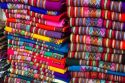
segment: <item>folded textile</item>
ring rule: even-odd
[[[35,12],[42,14],[56,15],[60,15],[61,13],[62,12],[56,11],[49,11],[45,9],[34,7],[36,6],[31,6],[22,4],[8,3],[7,3],[3,2],[5,3],[0,3],[0,8],[5,9],[25,9]]]
[[[118,63],[125,64],[125,60],[124,62],[125,59],[124,54],[123,55],[121,54],[115,54],[105,53],[101,53],[97,52],[99,53],[85,52],[69,52],[68,54],[68,58],[80,59],[87,60],[91,60],[102,61],[111,62]]]
[[[102,0],[94,0],[96,1],[88,0],[90,1],[84,0],[66,0],[68,6],[82,7],[84,6],[88,7],[86,6],[96,8],[101,8],[101,3],[100,5],[101,1]]]
[[[15,33],[23,35],[29,36],[36,39],[48,42],[52,42],[58,44],[62,43],[66,41],[68,37],[61,39],[56,39],[44,36],[36,34],[31,33],[23,30],[15,29],[14,29],[10,27],[5,27],[5,31],[13,33]]]
[[[68,7],[67,12],[68,10],[68,17],[78,17],[76,18],[81,17],[85,17],[83,18],[88,17],[92,17],[95,18],[93,17],[97,18],[101,18],[113,20],[123,22],[125,22],[125,13],[118,13],[107,10],[95,9],[96,8],[82,7]]]
[[[109,70],[104,69],[102,68],[91,66],[69,66],[68,69],[70,72],[92,72],[90,71],[95,72],[97,72],[109,74],[121,76],[125,76],[125,74],[122,72],[117,72]]]
[[[71,83],[118,83],[120,82],[106,80],[96,79],[84,78],[72,78],[70,82]]]
[[[41,14],[31,11],[24,9],[19,9],[21,10],[17,9],[13,9],[9,10],[7,9],[3,9],[4,13],[5,11],[7,16],[9,13],[12,14],[24,14],[25,16],[25,14],[33,17],[34,18],[38,18],[39,19],[51,21],[55,22],[59,22],[63,19],[64,19],[65,16],[67,19],[66,12],[63,13],[57,16],[49,15]]]
[[[54,48],[50,46],[48,46],[45,44],[42,45],[42,42],[41,45],[29,43],[29,42],[18,41],[14,40],[9,40],[8,38],[8,44],[15,46],[16,45],[17,46],[21,46],[19,47],[24,46],[25,46],[38,49],[41,50],[45,48],[45,49],[55,50],[63,53],[67,53],[68,48],[65,48],[65,49],[62,47],[58,48]],[[48,50],[48,51],[49,51],[50,50]]]
[[[124,69],[125,66],[122,64],[113,63],[101,61],[91,61],[83,60],[69,59],[67,57],[66,61],[67,59],[66,64],[69,66],[73,66],[74,65],[78,66],[81,65],[86,66],[84,65],[88,66],[92,66],[102,68],[108,70],[120,72],[125,72]]]
[[[103,23],[103,19],[99,18],[70,18],[70,22],[69,20],[70,24],[71,27],[76,26],[84,26],[91,27],[89,26],[96,27],[102,27]]]
[[[10,25],[8,24],[13,22],[14,23],[20,23],[25,24],[24,28],[25,26],[27,31],[28,29],[29,31],[30,27],[36,27],[41,29],[53,31],[60,32],[66,32],[70,30],[68,25],[67,25],[63,27],[57,27],[46,25],[40,23],[30,22],[32,21],[19,20],[16,21],[15,19],[7,19],[7,25]],[[17,27],[16,24],[15,27]],[[20,27],[22,26],[17,26]]]
[[[125,32],[121,31],[117,31],[115,30],[102,28],[90,27],[72,27],[72,33],[78,35],[76,34],[83,35],[88,35],[92,36],[101,37],[109,38],[119,40],[125,40],[124,37],[125,39]]]
[[[117,12],[125,12],[125,6],[124,8],[125,2],[123,2],[120,0],[120,1],[106,0],[97,0],[93,1],[89,0],[90,1],[84,0],[65,0],[67,1],[67,5],[70,6],[72,6],[83,7],[83,6],[97,8],[106,9]]]
[[[60,47],[65,48],[65,50],[68,50],[66,48],[67,48],[68,44],[69,43],[57,44],[49,42],[45,42],[32,39],[26,39],[28,38],[21,36],[16,36],[18,35],[15,36],[14,34],[10,34],[10,32],[7,36],[8,39],[20,41],[27,42],[29,43],[41,45],[41,43],[46,45],[48,47],[53,48],[51,47],[56,48],[62,48]],[[68,52],[69,51],[67,51],[67,52]]]
[[[107,48],[100,46],[89,45],[85,44],[75,43],[71,43],[70,45],[70,49],[69,53],[70,51],[75,53],[80,52],[84,52],[82,51],[88,52],[86,51],[90,52],[94,52],[107,53],[112,53],[116,54],[114,53],[119,54],[124,54],[125,52],[124,50],[117,49]]]
[[[13,0],[14,1],[10,0],[12,1],[8,0],[5,0],[7,1],[0,0],[0,2],[3,2],[14,3],[18,4],[19,3],[30,5],[35,6],[41,8],[43,8],[49,10],[53,10],[58,11],[63,10],[61,9],[65,7],[65,3],[64,0],[60,0],[57,2],[55,2],[47,0],[41,0],[43,1],[35,0],[26,0],[28,1],[24,0],[19,1]]]
[[[51,26],[57,27],[61,27],[66,26],[65,21],[65,19],[62,19],[61,22],[55,22],[44,20],[42,20],[38,18],[29,16],[30,15],[18,14],[8,14],[6,15],[7,19],[8,20],[12,20],[16,22],[18,22],[22,20],[27,20],[26,22],[30,22],[35,23],[33,22],[38,23],[39,23]],[[19,20],[20,18],[21,20]],[[32,20],[32,21],[31,22],[31,20]]]
[[[112,48],[118,49],[125,50],[125,41],[121,40],[121,41],[113,39],[105,38],[97,37],[93,37],[85,35],[77,35],[71,34],[70,38],[71,42],[76,43],[83,43],[92,45],[101,46]]]
[[[103,20],[100,18],[101,19],[95,18],[96,19],[92,18],[70,18],[70,26],[81,26],[94,27],[102,27],[115,30],[125,31],[125,23],[121,22],[114,21],[110,20]]]
[[[88,71],[90,72],[71,72],[71,77],[76,78],[83,78],[94,79],[107,80],[113,81],[116,82],[124,82],[125,77],[121,76],[108,74],[97,72],[92,72]],[[117,76],[118,79],[116,79]]]
[[[56,38],[62,38],[66,37],[69,33],[68,32],[66,33],[59,32],[46,30],[36,27],[33,27],[29,25],[18,23],[14,23],[11,22],[7,23],[7,26],[11,26],[10,27],[18,29],[27,31],[32,33],[36,33],[37,34],[46,36]]]

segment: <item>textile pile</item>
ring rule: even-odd
[[[5,79],[5,83],[50,83],[54,82],[61,83],[65,83],[69,82],[70,78],[68,71],[67,73],[67,68],[65,64],[66,60],[66,56],[68,52],[68,42],[70,31],[70,29],[67,23],[66,8],[66,1],[64,0],[0,0],[0,6],[4,11],[6,13],[6,17],[7,17],[5,30],[7,35],[8,43],[8,47],[7,51],[8,55],[8,61],[11,65],[9,72]]]
[[[125,51],[125,2],[120,1],[116,0],[115,1],[111,0],[67,0],[67,13],[70,20],[71,33],[70,38],[71,43],[70,44],[70,50],[68,54],[68,58],[66,59],[66,63],[68,67],[68,71],[70,71],[71,79],[70,83],[125,83],[125,55],[124,57]]]

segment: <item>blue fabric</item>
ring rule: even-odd
[[[93,67],[93,66],[82,66],[82,67],[85,67],[87,71],[95,71],[95,72],[98,72],[98,70],[100,70],[99,72],[105,72],[106,74],[113,74],[113,75],[118,75],[118,76],[125,76],[125,73],[124,72],[115,72],[115,71],[111,71],[111,70],[105,70],[101,68],[98,68],[98,67]],[[81,66],[70,66],[68,68],[68,70],[73,72],[80,72],[80,71],[85,71],[81,69]],[[105,71],[106,71],[106,72]]]
[[[3,9],[7,9],[8,7],[7,8],[7,3],[3,2],[5,3],[0,3],[0,8]]]
[[[32,6],[30,6],[30,11],[36,12],[42,14],[47,14],[48,13],[46,9],[39,8]],[[55,11],[54,10],[54,15],[59,15],[60,13],[61,12]]]
[[[30,6],[30,11],[31,11],[42,14],[48,14],[48,10],[36,7],[32,6]],[[3,9],[9,9],[9,4],[13,4],[14,3],[9,3],[3,2],[5,3],[0,3],[0,8]],[[62,13],[58,11],[57,11],[51,11],[53,12],[52,15],[58,15]]]

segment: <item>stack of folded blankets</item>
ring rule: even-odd
[[[70,38],[71,43],[70,44],[70,50],[68,54],[68,58],[66,59],[66,63],[68,66],[68,71],[70,71],[71,79],[70,83],[125,83],[125,33],[125,2],[120,1],[106,0],[67,0],[67,13],[70,20],[71,33]]]
[[[7,64],[7,39],[5,34],[4,33],[5,22],[2,20],[2,17],[0,19],[0,79],[4,79],[2,78],[6,75],[7,71],[8,67],[9,69],[9,64]],[[1,14],[2,14],[0,10],[0,14],[2,16]]]
[[[65,83],[69,82],[70,78],[65,64],[66,60],[66,56],[68,52],[68,42],[70,31],[70,29],[67,22],[66,10],[66,1],[64,0],[0,0],[0,6],[4,11],[7,17],[5,30],[7,35],[8,41],[8,61],[11,65],[9,72],[5,79],[5,83],[50,83],[54,82],[61,83]]]

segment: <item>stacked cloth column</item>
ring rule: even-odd
[[[125,55],[124,57],[125,51],[125,2],[120,1],[106,0],[67,0],[67,13],[70,20],[70,25],[72,33],[71,32],[70,39],[71,43],[70,44],[70,50],[68,54],[68,59],[67,57],[66,63],[68,66],[68,72],[69,70],[71,75],[71,79],[70,83],[116,83],[114,82],[121,83],[125,83]]]
[[[7,39],[5,34],[4,33],[5,22],[3,21],[2,17],[1,18],[0,16],[0,32],[1,30],[0,35],[0,79],[2,83],[3,79],[7,72],[8,67],[9,69],[9,64],[7,64]],[[1,8],[0,10],[0,15],[1,17],[2,16]]]
[[[11,65],[11,69],[10,67],[9,72],[5,79],[5,82],[10,83],[27,83],[25,82],[32,83],[49,83],[53,82],[62,83],[67,83],[69,80],[69,74],[65,65],[65,61],[68,50],[69,27],[66,23],[66,18],[67,20],[66,14],[65,7],[66,9],[66,4],[65,0],[0,0],[0,6],[5,12],[7,17],[5,30],[8,35],[7,37],[8,39],[8,63],[12,64]]]

